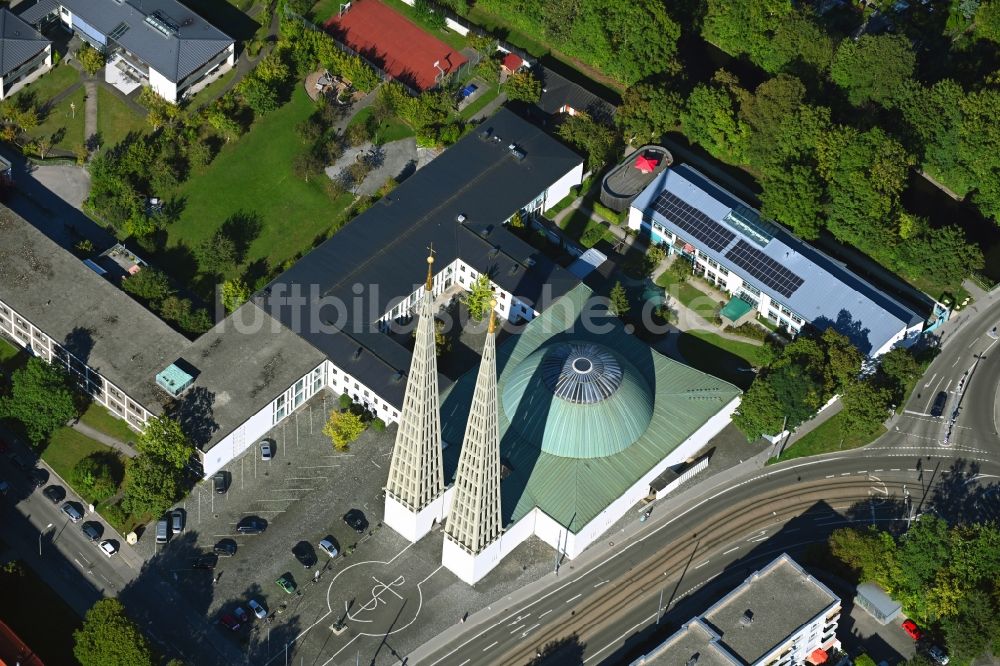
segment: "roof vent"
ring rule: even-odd
[[[403,373],[400,371],[395,372],[390,380],[394,383],[399,383],[401,382],[403,378]]]
[[[510,275],[514,275],[518,272],[519,265],[515,263],[511,266],[509,273],[510,271]]]
[[[495,227],[491,224],[486,226],[483,231],[483,235],[485,236],[489,236],[492,232],[494,228]]]
[[[511,143],[508,147],[508,149],[512,156],[519,161],[524,159],[526,156],[526,152],[520,148],[515,144]]]
[[[456,216],[456,221],[459,223],[463,223],[466,221],[467,217],[464,213],[461,213]]]
[[[491,259],[496,258],[499,254],[499,249],[498,247],[494,247],[489,251],[489,256]]]
[[[741,617],[740,620],[740,624],[745,627],[753,623],[754,619],[754,615],[751,609],[747,609]]]
[[[155,379],[157,384],[173,397],[177,397],[187,389],[194,382],[197,371],[192,367],[181,359],[178,360],[156,375]]]
[[[488,140],[491,136],[493,131],[493,127],[489,127],[482,130],[479,134],[480,138],[484,140]]]
[[[698,662],[700,654],[698,653],[693,654],[686,663],[686,666],[695,666]]]
[[[359,346],[354,353],[353,358],[354,360],[358,360],[361,356],[363,351],[363,347]]]

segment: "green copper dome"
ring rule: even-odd
[[[653,391],[634,366],[607,347],[591,342],[564,342],[543,346],[526,357],[508,376],[501,387],[501,405],[512,429],[523,439],[536,444],[544,453],[567,458],[600,458],[620,453],[641,437],[649,425],[654,407]]]

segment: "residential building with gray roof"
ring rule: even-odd
[[[762,569],[754,573],[705,612],[685,625],[654,650],[633,662],[632,666],[674,665],[696,663],[700,666],[752,666],[765,665],[784,666],[827,663],[831,652],[841,649],[836,635],[841,609],[840,598],[806,571],[786,554],[782,554]]]
[[[108,56],[108,68],[120,70],[123,75],[150,87],[163,98],[174,103],[213,80],[232,67],[235,61],[235,43],[233,39],[189,8],[176,0],[41,0],[20,12],[21,18],[38,27],[56,21]],[[117,72],[107,80],[118,80]]]
[[[694,272],[725,292],[746,303],[772,323],[796,333],[807,323],[821,330],[832,328],[844,334],[864,353],[873,359],[896,346],[908,346],[919,336],[930,313],[917,312],[778,225],[762,218],[759,212],[685,163],[668,169],[653,180],[633,202],[629,210],[629,227],[668,247],[669,251],[692,262]]]
[[[5,7],[0,9],[0,100],[5,99],[49,70],[52,65],[51,42],[29,24]]]

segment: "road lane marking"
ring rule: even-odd
[[[835,476],[834,474],[830,474],[825,476],[826,479],[834,478]]]
[[[848,476],[852,473],[848,472],[845,472],[840,474],[841,477]]]
[[[566,603],[570,603],[574,601],[582,596],[582,593],[576,595],[570,599],[567,600]]]
[[[722,555],[726,555],[733,552],[737,551],[740,547],[738,546],[736,547],[735,547],[722,553]]]
[[[525,627],[525,626],[526,625],[522,624],[510,631],[509,634],[512,635],[516,633]]]
[[[882,472],[885,470],[882,468],[873,470],[875,472]],[[897,471],[899,470],[895,470],[893,471]]]
[[[597,588],[611,581],[607,580],[605,580],[598,583],[593,586],[595,588]]]
[[[466,659],[466,660],[460,663],[459,666],[464,666],[469,663],[470,663],[471,659]]]
[[[916,416],[926,417],[933,418],[932,414],[927,413],[908,410],[904,410],[904,414]]]
[[[894,472],[898,472],[902,470],[899,468],[891,468],[890,471]]]
[[[489,645],[482,650],[484,652],[488,651],[490,649],[498,644],[498,641],[495,641]]]
[[[550,609],[544,612],[539,615],[539,619],[552,612],[553,609]]]
[[[533,629],[537,628],[541,624],[536,623],[524,631],[521,636],[523,638],[527,636]]]
[[[708,564],[709,564],[710,560],[707,560],[702,563],[694,567],[694,569],[698,569]]]
[[[928,388],[931,384],[937,377],[938,373],[934,373],[934,374],[930,380],[924,385],[924,388]]]

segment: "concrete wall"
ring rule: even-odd
[[[583,164],[581,163],[550,186],[547,190],[542,212],[546,211],[570,194],[571,188],[582,183],[583,171]]]
[[[656,501],[661,499],[675,490],[681,485],[698,473],[706,469],[710,460],[710,456],[706,455],[694,465],[689,468],[661,490],[656,493]]]
[[[149,72],[149,84],[152,90],[168,101],[174,103],[178,102],[178,92],[176,83],[169,80],[157,71],[150,67]]]
[[[383,523],[411,542],[416,542],[430,532],[435,523],[442,521],[446,515],[446,507],[450,507],[451,493],[450,489],[417,513],[412,511],[387,493],[386,492]]]

